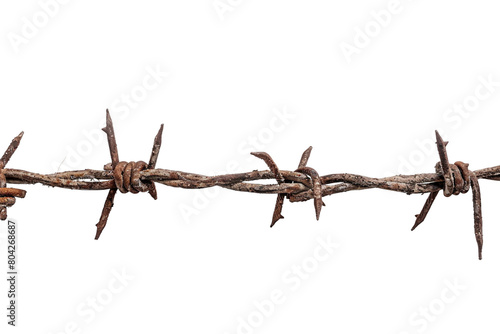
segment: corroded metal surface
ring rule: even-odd
[[[305,201],[313,199],[316,216],[319,219],[324,197],[343,192],[376,188],[409,194],[430,193],[420,214],[416,215],[416,220],[412,230],[423,222],[441,189],[446,197],[466,193],[472,188],[474,216],[474,230],[480,260],[482,256],[483,235],[482,228],[481,195],[478,179],[500,180],[500,166],[471,171],[468,164],[460,161],[450,164],[446,148],[447,144],[436,130],[436,143],[440,160],[436,166],[436,173],[432,173],[375,178],[346,173],[325,175],[320,176],[314,168],[307,166],[312,147],[305,150],[295,171],[280,170],[269,154],[264,152],[251,153],[266,163],[270,170],[211,176],[172,170],[156,168],[156,164],[160,150],[163,124],[155,137],[149,163],[143,161],[129,162],[119,160],[117,143],[110,114],[106,110],[106,127],[102,130],[107,134],[111,163],[105,165],[102,171],[89,169],[48,174],[40,174],[17,169],[4,168],[20,144],[23,133],[15,137],[0,160],[0,219],[6,219],[7,213],[6,208],[15,204],[16,198],[23,198],[27,191],[7,187],[7,183],[16,184],[31,184],[40,183],[47,186],[81,190],[109,190],[97,227],[96,240],[105,228],[118,189],[121,193],[131,193],[148,192],[153,198],[157,199],[155,183],[190,189],[199,189],[217,186],[232,190],[265,194],[278,194],[271,222],[271,227],[283,217],[281,213],[286,198],[291,202]],[[249,181],[266,180],[275,179],[277,184],[260,184]]]

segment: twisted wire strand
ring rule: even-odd
[[[271,222],[271,227],[284,216],[281,214],[285,198],[292,202],[313,200],[317,220],[324,205],[323,197],[339,193],[357,190],[380,189],[412,194],[430,193],[420,213],[416,217],[412,231],[424,221],[439,192],[443,191],[445,197],[466,193],[472,188],[474,215],[474,229],[480,260],[483,244],[481,198],[478,179],[500,180],[500,166],[481,169],[474,171],[469,170],[469,164],[460,161],[450,164],[446,150],[447,145],[436,130],[436,142],[440,160],[436,166],[436,172],[410,175],[399,175],[381,178],[376,178],[347,173],[328,174],[321,177],[314,168],[307,166],[312,147],[305,150],[295,171],[280,170],[269,154],[264,152],[253,152],[252,154],[265,162],[270,170],[255,170],[250,172],[211,176],[172,170],[155,168],[160,150],[163,124],[155,137],[149,163],[142,161],[133,162],[120,161],[111,116],[107,109],[106,114],[106,127],[102,130],[107,134],[111,160],[102,170],[89,169],[48,174],[39,174],[18,169],[4,168],[19,145],[23,132],[14,139],[0,160],[0,219],[6,219],[6,207],[14,205],[16,197],[23,198],[27,191],[6,187],[7,183],[16,184],[40,184],[55,187],[83,190],[109,190],[97,227],[96,238],[98,239],[106,225],[117,191],[136,194],[142,192],[147,192],[157,200],[156,182],[167,186],[191,189],[200,189],[217,186],[236,191],[273,194],[278,194]],[[277,184],[259,184],[254,181],[275,179]]]

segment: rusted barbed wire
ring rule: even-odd
[[[468,164],[458,161],[453,164],[449,163],[446,148],[446,144],[436,130],[436,142],[440,160],[437,164],[435,173],[408,175],[399,175],[382,178],[373,178],[349,173],[331,174],[320,176],[316,170],[307,165],[313,147],[307,148],[302,155],[297,168],[293,171],[280,170],[269,154],[262,152],[251,153],[266,163],[270,170],[255,170],[245,173],[210,176],[165,169],[155,168],[160,150],[163,128],[162,124],[155,138],[149,164],[143,161],[131,162],[120,161],[111,116],[107,109],[106,114],[106,127],[102,129],[107,135],[111,159],[111,163],[105,165],[102,171],[90,169],[43,174],[5,167],[20,143],[23,132],[15,137],[0,160],[0,219],[5,220],[7,216],[6,208],[15,204],[16,198],[25,198],[26,190],[7,187],[7,183],[14,184],[41,184],[54,187],[83,190],[109,190],[97,227],[95,239],[99,238],[106,225],[118,190],[123,193],[131,193],[148,192],[156,201],[157,197],[155,183],[160,183],[168,186],[192,189],[199,189],[217,186],[232,190],[257,193],[278,194],[271,222],[271,228],[283,217],[281,213],[286,197],[291,203],[313,199],[317,221],[324,205],[323,197],[343,192],[376,188],[411,194],[430,193],[428,197],[411,230],[413,230],[424,221],[440,190],[447,197],[467,192],[471,187],[473,195],[474,231],[478,249],[478,258],[482,258],[483,237],[480,189],[478,179],[500,180],[500,166],[470,171]],[[274,178],[277,184],[261,184],[249,182]]]

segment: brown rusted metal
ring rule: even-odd
[[[155,169],[160,150],[162,142],[162,135],[164,126],[162,123],[156,136],[155,137],[151,155],[150,158],[147,168],[148,169]],[[155,201],[157,198],[157,194],[156,187],[154,182],[149,181],[145,183],[148,188],[148,192]]]
[[[463,187],[462,185],[461,191],[462,193],[466,193],[468,192],[470,188],[471,180],[470,178],[471,174],[468,168],[469,164],[461,162],[462,161],[458,161],[454,164],[459,170],[461,175],[464,182]]]
[[[10,206],[14,205],[16,201],[15,198],[16,197],[0,197],[0,205],[9,206]]]
[[[452,196],[453,181],[452,174],[448,159],[446,148],[448,142],[444,142],[437,130],[435,132],[436,134],[437,146],[440,159],[440,164],[442,172],[445,182],[445,186],[443,192],[446,197]]]
[[[306,167],[307,164],[312,150],[312,146],[310,146],[304,151],[302,155],[299,163],[298,168],[301,168]]]
[[[112,169],[114,181],[116,188],[111,188],[106,199],[102,213],[99,222],[96,224],[97,228],[95,239],[97,240],[106,226],[108,217],[113,206],[116,189],[123,193],[130,192],[134,194],[141,192],[148,192],[156,201],[157,197],[156,189],[152,181],[141,181],[141,171],[150,167],[154,169],[156,164],[161,146],[161,138],[163,130],[163,123],[161,126],[155,138],[149,163],[148,165],[144,161],[132,162],[127,162],[119,161],[118,150],[114,130],[113,123],[108,109],[106,111],[106,127],[102,129],[107,135],[109,148],[112,161],[111,164],[105,165],[104,169]]]
[[[232,190],[265,194],[278,194],[272,219],[271,227],[280,219],[285,197],[291,202],[305,201],[313,199],[317,219],[319,219],[323,203],[323,197],[349,191],[376,188],[411,194],[430,194],[415,222],[412,231],[424,221],[438,194],[441,189],[446,197],[466,192],[472,187],[474,215],[474,230],[480,260],[482,256],[483,235],[482,228],[481,195],[478,179],[500,180],[500,165],[470,172],[468,164],[458,161],[453,164],[449,164],[446,143],[436,130],[436,142],[440,161],[436,166],[436,173],[401,175],[383,178],[374,178],[348,173],[320,175],[312,168],[307,166],[312,147],[305,150],[295,171],[280,170],[269,154],[262,152],[251,153],[265,162],[270,170],[211,176],[172,170],[156,168],[161,145],[163,123],[155,137],[149,163],[142,161],[132,162],[120,161],[111,115],[107,109],[106,114],[106,126],[103,130],[107,135],[111,159],[111,163],[105,165],[103,170],[85,170],[61,172],[50,174],[40,174],[17,169],[4,168],[19,145],[23,133],[15,137],[0,160],[0,219],[6,219],[7,215],[6,207],[14,205],[17,198],[24,198],[26,191],[14,188],[7,188],[7,184],[33,184],[40,183],[47,186],[82,190],[109,190],[98,224],[95,239],[99,238],[106,225],[118,190],[123,193],[131,193],[148,192],[155,200],[157,196],[155,182],[169,186],[190,189],[200,189],[217,186]],[[266,180],[275,179],[278,184],[259,184],[250,181]]]
[[[321,183],[321,179],[319,175],[316,170],[310,167],[301,167],[296,170],[296,172],[300,172],[305,174],[311,177],[313,184],[312,190],[313,190],[314,203],[316,215],[316,219],[319,220],[321,209],[324,204],[322,200]]]
[[[107,223],[107,220],[114,204],[114,198],[116,194],[117,190],[116,188],[109,190],[99,221],[96,225],[97,229],[96,233],[95,240],[98,240],[101,234]]]
[[[472,173],[470,177],[473,195],[474,224],[474,228],[475,236],[478,248],[478,257],[480,261],[482,258],[483,237],[482,207],[480,189],[478,180],[476,175]]]
[[[425,219],[437,196],[439,192],[437,191],[435,192],[431,192],[428,197],[421,211],[421,213],[416,215],[416,221],[414,225],[411,229],[412,231],[416,229]]]
[[[24,198],[26,194],[26,191],[24,190],[13,188],[0,188],[0,197],[8,196],[15,197]]]
[[[476,174],[468,169],[469,164],[459,161],[454,164],[449,164],[446,148],[448,142],[443,141],[437,130],[436,132],[436,142],[440,159],[436,166],[436,172],[442,174],[444,178],[444,194],[447,198],[452,195],[458,195],[461,193],[467,193],[472,186],[473,194],[474,224],[475,235],[478,248],[478,257],[482,260],[482,247],[483,243],[481,202],[480,189]],[[420,214],[416,215],[417,219],[412,229],[413,230],[423,222],[427,215],[439,191],[435,192],[431,192]]]
[[[112,162],[111,163],[112,168],[115,168],[119,161],[119,157],[118,152],[115,135],[112,121],[109,110],[106,110],[106,127],[102,129],[107,135],[108,143]]]
[[[285,182],[285,180],[281,174],[276,164],[268,153],[262,152],[251,152],[251,154],[263,160],[267,165],[271,171],[274,175],[278,184],[281,184]],[[280,213],[282,213],[283,203],[284,205],[285,194],[279,193],[277,197],[270,227],[272,228],[276,223],[279,219],[283,219],[285,217]]]
[[[24,132],[22,132],[14,138],[0,159],[0,220],[7,220],[7,207],[14,205],[16,201],[15,197],[25,198],[26,191],[18,189],[12,188],[6,188],[7,183],[7,179],[4,173],[4,168],[7,164],[14,153],[18,147],[23,136]]]
[[[265,162],[275,176],[276,180],[277,180],[278,184],[282,183],[285,181],[278,168],[276,164],[268,153],[262,152],[251,152],[251,154],[265,161]]]

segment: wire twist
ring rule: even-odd
[[[430,193],[421,211],[417,216],[412,231],[424,221],[438,194],[442,190],[445,197],[467,193],[471,188],[474,213],[474,231],[478,249],[479,260],[482,258],[483,234],[482,223],[481,196],[478,178],[500,181],[500,166],[471,171],[468,164],[460,161],[450,165],[446,149],[446,144],[436,130],[436,142],[440,160],[436,166],[436,173],[409,175],[399,175],[383,178],[375,178],[345,173],[320,176],[314,168],[307,166],[312,147],[305,150],[295,171],[280,170],[269,154],[264,152],[253,152],[252,154],[265,162],[269,170],[211,176],[164,169],[156,169],[156,163],[160,152],[163,123],[155,138],[149,162],[140,161],[132,162],[120,161],[112,121],[108,109],[106,115],[106,126],[103,130],[107,135],[111,161],[103,170],[87,170],[62,172],[51,174],[39,174],[5,167],[18,146],[22,137],[23,133],[15,137],[0,160],[0,219],[6,219],[7,213],[6,208],[15,204],[17,198],[24,198],[26,191],[14,188],[6,188],[7,183],[30,184],[40,183],[48,186],[75,189],[98,190],[109,190],[97,227],[95,239],[99,238],[106,225],[117,192],[130,193],[148,192],[153,198],[157,200],[156,182],[169,186],[190,189],[201,189],[216,186],[224,187],[230,190],[277,195],[271,222],[271,228],[283,217],[282,213],[285,197],[291,202],[305,201],[313,199],[316,216],[319,220],[324,196],[350,191],[377,188],[410,194]],[[258,184],[250,181],[275,179],[277,184]]]
[[[458,195],[461,193],[467,193],[471,186],[473,191],[474,227],[474,231],[478,249],[478,258],[482,260],[482,249],[483,243],[481,201],[479,182],[475,173],[469,170],[469,164],[459,161],[454,164],[449,163],[446,147],[448,143],[443,140],[437,130],[436,133],[436,142],[440,159],[436,166],[436,172],[444,177],[443,193],[446,198],[452,195]],[[416,215],[416,221],[412,229],[412,231],[424,221],[440,190],[431,192],[425,203],[421,213]]]
[[[16,201],[16,197],[24,198],[26,194],[26,191],[19,189],[6,187],[7,181],[4,171],[5,166],[7,164],[19,145],[21,140],[24,133],[22,132],[13,139],[11,143],[8,147],[0,160],[0,220],[7,220],[7,207],[13,206]]]
[[[123,193],[132,192],[130,193],[148,192],[156,201],[157,197],[157,192],[154,182],[149,181],[141,182],[141,171],[148,169],[154,169],[157,161],[161,145],[161,138],[163,130],[163,123],[161,126],[155,138],[149,164],[147,164],[143,161],[133,162],[129,162],[119,161],[118,150],[112,120],[108,109],[106,111],[106,127],[102,129],[107,135],[111,158],[112,162],[104,166],[104,170],[112,170],[114,181],[116,187],[109,190],[99,222],[96,224],[97,230],[95,240],[98,240],[107,223],[108,218],[113,205],[117,189]]]
[[[118,189],[121,193],[126,193],[130,192],[135,194],[141,192],[145,192],[149,191],[147,184],[141,181],[141,171],[147,169],[147,165],[144,161],[132,162],[127,162],[121,161],[112,169],[111,163],[104,166],[104,170],[112,170],[115,184]]]

